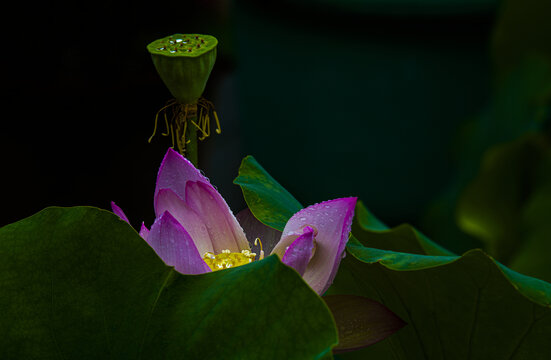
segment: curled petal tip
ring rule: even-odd
[[[273,251],[281,256],[285,250],[308,225],[316,230],[315,239],[316,248],[314,255],[308,264],[303,276],[306,282],[319,294],[323,294],[332,283],[347,243],[357,198],[353,197],[346,197],[322,202],[305,208],[293,215],[286,225],[280,242]]]
[[[304,228],[304,233],[291,243],[291,244],[286,250],[281,261],[291,267],[292,267],[302,276],[306,270],[307,266],[313,255],[315,250],[314,233],[314,229],[308,226]]]
[[[113,213],[117,215],[120,219],[128,223],[130,223],[129,220],[123,211],[115,202],[111,201],[111,206]]]
[[[148,237],[150,230],[146,227],[144,223],[142,221],[141,227],[139,233],[139,234],[144,240],[148,241]]]

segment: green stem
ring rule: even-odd
[[[190,141],[186,146],[185,157],[196,167],[198,167],[198,144],[197,129],[195,125],[193,125],[191,121],[197,123],[197,116],[193,117],[187,119],[188,122],[187,127],[187,136]]]

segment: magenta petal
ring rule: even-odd
[[[143,222],[142,221],[141,227],[139,233],[139,234],[144,240],[148,241],[149,229],[145,226]]]
[[[332,200],[310,206],[294,214],[286,225],[281,239],[272,252],[282,257],[285,250],[296,238],[302,234],[302,229],[308,226],[314,228],[316,246],[315,253],[309,263],[303,276],[306,282],[319,294],[323,294],[331,284],[335,276],[347,243],[357,198],[352,197]]]
[[[286,250],[282,259],[282,262],[293,268],[302,276],[306,269],[309,262],[312,257],[314,249],[314,230],[310,227],[304,227],[304,233],[295,240]]]
[[[232,252],[239,252],[242,250],[250,250],[248,242],[242,229],[226,203],[220,194],[211,186],[202,182],[187,181],[187,185],[185,201],[188,206],[198,215],[206,226],[215,253],[217,254],[225,250],[229,250]]]
[[[209,234],[205,225],[201,218],[175,193],[170,189],[160,189],[157,195],[156,202],[156,216],[158,217],[166,211],[167,211],[179,222],[192,238],[200,254],[204,255],[207,252],[213,252],[213,246]]]
[[[211,271],[201,256],[189,234],[186,231],[170,213],[166,212],[155,221],[150,230],[147,241],[157,254],[167,265],[172,266],[179,272],[183,274],[199,274]]]
[[[123,211],[115,202],[111,201],[111,206],[113,213],[117,215],[120,219],[128,223],[130,223],[129,220]]]
[[[182,199],[185,199],[186,183],[189,181],[199,181],[210,184],[208,179],[201,174],[199,170],[195,168],[191,162],[177,152],[169,148],[162,162],[158,173],[154,197],[154,206],[157,211],[157,194],[162,189],[170,189]]]

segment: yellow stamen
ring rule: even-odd
[[[215,254],[208,252],[204,254],[203,259],[207,265],[211,268],[212,271],[216,271],[233,267],[244,265],[254,261],[256,254],[248,250],[243,250],[239,253],[233,253],[228,250],[222,250],[221,254]]]

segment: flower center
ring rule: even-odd
[[[233,253],[228,250],[222,250],[221,254],[215,254],[208,252],[204,254],[203,258],[206,263],[211,269],[212,271],[216,271],[233,267],[244,265],[254,261],[256,254],[248,250],[243,250],[239,253]]]

